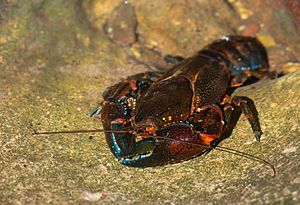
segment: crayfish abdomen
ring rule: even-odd
[[[257,140],[259,140],[262,133],[259,123],[257,111],[252,100],[246,97],[231,96],[232,90],[245,84],[252,74],[267,72],[269,66],[266,51],[262,44],[255,37],[229,36],[210,44],[191,57],[183,60],[171,69],[163,73],[159,72],[150,72],[133,76],[107,89],[103,96],[104,100],[91,114],[99,114],[105,130],[112,130],[106,133],[106,140],[111,150],[120,163],[128,166],[139,167],[159,166],[159,165],[175,163],[193,158],[209,151],[216,147],[220,141],[230,136],[242,112],[247,116]]]

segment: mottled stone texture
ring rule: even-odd
[[[82,0],[75,1],[53,0],[34,0],[30,1],[0,0],[0,188],[0,204],[85,204],[89,202],[100,204],[256,204],[272,203],[297,204],[300,200],[300,163],[299,159],[300,147],[300,105],[300,67],[299,2],[290,0],[266,1],[247,0],[243,1],[231,0],[172,0],[156,1],[138,0],[129,2],[133,9],[130,23],[135,19],[137,24],[119,24],[115,13],[123,2],[118,0]],[[270,57],[271,69],[291,73],[276,80],[262,82],[237,90],[237,94],[251,97],[257,105],[264,133],[260,143],[256,142],[246,119],[242,117],[230,139],[224,141],[222,145],[255,155],[271,162],[277,170],[276,178],[271,178],[271,171],[263,165],[215,150],[207,156],[170,166],[142,169],[124,167],[115,161],[106,144],[102,134],[80,135],[33,136],[29,124],[40,130],[57,130],[102,127],[96,119],[89,118],[85,115],[100,99],[100,93],[108,86],[132,74],[166,66],[162,56],[169,54],[189,56],[211,41],[227,34],[255,35],[265,44]],[[104,29],[108,23],[116,23],[118,29],[133,38],[122,38],[122,43],[110,39]],[[127,26],[132,30],[128,33],[123,29]]]

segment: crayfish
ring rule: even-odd
[[[238,87],[246,85],[259,75],[268,72],[269,65],[266,50],[260,41],[254,37],[227,36],[219,40],[213,42],[205,47],[190,58],[182,59],[170,69],[163,72],[159,71],[149,72],[133,75],[103,91],[103,99],[97,107],[90,112],[90,116],[95,115],[101,119],[103,126],[103,130],[93,130],[105,132],[106,140],[109,147],[113,154],[121,164],[133,167],[150,167],[176,163],[194,158],[207,153],[214,149],[218,149],[229,152],[234,152],[238,155],[265,163],[272,168],[275,175],[275,170],[273,166],[264,160],[232,149],[218,146],[220,142],[230,136],[242,113],[246,116],[252,128],[255,138],[259,141],[262,134],[258,117],[258,113],[252,99],[245,96],[235,96],[231,94]],[[77,131],[70,131],[71,134]],[[56,133],[69,133],[65,132]]]

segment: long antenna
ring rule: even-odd
[[[39,132],[32,128],[31,128],[34,132],[33,131],[33,135],[39,135],[56,134],[71,134],[88,133],[95,133],[99,132],[110,133],[130,133],[130,131],[126,130],[111,130],[99,129],[83,130],[76,130],[60,131],[51,131]]]
[[[272,177],[275,177],[276,173],[275,167],[269,162],[260,158],[231,148],[216,145],[215,147],[207,145],[194,143],[166,137],[155,136],[154,138],[165,140],[174,141],[203,148],[203,147],[208,148],[210,148],[222,151],[228,153],[240,156],[263,164],[267,166],[272,169],[273,173]],[[51,131],[39,132],[34,129],[35,128],[29,127],[34,131],[32,135],[37,135],[58,134],[67,134],[88,133],[95,133],[99,132],[110,133],[129,133],[132,131],[128,130],[111,130],[99,129],[83,130],[79,130],[59,131]]]

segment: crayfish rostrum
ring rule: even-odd
[[[247,118],[258,141],[262,134],[256,108],[253,101],[245,96],[232,96],[233,91],[238,87],[246,85],[255,80],[259,79],[261,74],[267,74],[269,66],[267,54],[265,48],[256,38],[239,36],[227,36],[219,40],[213,42],[205,47],[190,58],[182,59],[170,69],[165,71],[149,72],[134,75],[106,89],[103,93],[103,99],[99,105],[90,112],[90,116],[95,115],[101,119],[107,142],[112,152],[121,164],[134,167],[150,167],[176,163],[193,158],[206,153],[215,148],[230,152],[235,150],[218,146],[221,141],[230,136],[242,112]],[[275,173],[274,167],[267,162],[256,157],[236,151],[240,155],[269,165]],[[68,132],[55,132],[59,134]],[[73,133],[77,131],[69,131]]]

